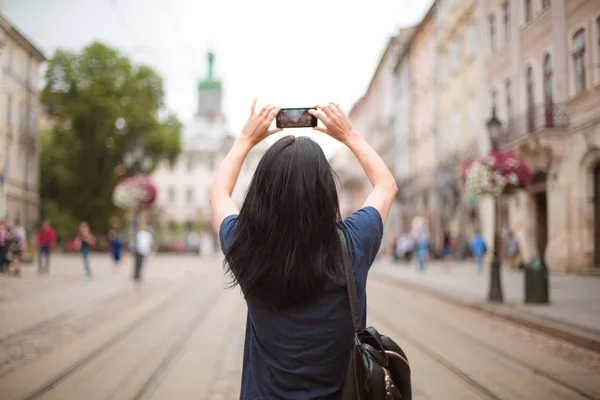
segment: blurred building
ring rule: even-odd
[[[400,51],[404,48],[412,30],[408,29],[401,29],[395,37],[390,38],[365,94],[353,107],[349,115],[355,128],[378,153],[389,166],[397,159],[394,130],[396,116],[393,105],[394,87],[394,71]],[[348,148],[342,147],[333,161],[333,165],[339,175],[342,185],[341,211],[343,215],[348,215],[361,207],[372,187],[355,157]],[[390,213],[384,234],[384,243],[388,243],[391,238],[398,235],[400,227],[400,221],[396,204]]]
[[[40,105],[39,98],[39,82],[40,66],[45,60],[44,55],[10,22],[0,16],[0,142],[0,218],[20,218],[23,225],[27,226],[38,219],[39,209],[39,160],[40,150],[38,130]]]
[[[207,77],[198,83],[198,107],[195,117],[183,128],[183,150],[174,164],[164,161],[151,176],[157,186],[159,194],[157,201],[158,213],[163,223],[175,222],[181,225],[195,225],[199,223],[208,223],[212,221],[209,199],[209,191],[218,165],[230,149],[235,137],[227,131],[225,117],[222,111],[222,83],[214,75],[214,56],[209,52]],[[262,146],[257,146],[250,153],[242,169],[234,195],[234,199],[240,206],[254,170],[264,151]]]
[[[412,118],[411,114],[412,108],[412,88],[411,84],[412,74],[417,72],[411,70],[410,59],[410,40],[414,32],[414,28],[405,29],[406,35],[406,42],[399,52],[397,62],[393,72],[394,78],[392,102],[393,114],[393,124],[392,128],[395,141],[395,158],[390,165],[399,189],[395,205],[398,221],[398,233],[401,234],[410,231],[411,221],[416,211],[406,190],[410,186],[412,174],[411,131]]]
[[[435,31],[435,15],[438,3],[434,3],[416,28],[411,39],[409,55],[411,70],[415,72],[411,74],[411,124],[410,131],[411,173],[412,177],[409,184],[405,186],[403,196],[410,205],[414,212],[427,217],[430,232],[433,239],[438,239],[441,235],[441,231],[436,213],[439,202],[439,194],[436,181],[436,172],[438,164],[436,140],[436,133],[439,127],[438,117],[439,113],[438,86],[436,85],[437,49]]]
[[[465,161],[479,155],[484,132],[484,120],[481,116],[479,107],[480,77],[480,58],[477,18],[477,0],[442,0],[438,2],[436,19],[437,52],[439,56],[436,71],[437,75],[439,107],[437,137],[437,185],[439,196],[439,206],[436,213],[440,229],[455,238],[459,237],[467,238],[473,235],[476,224],[476,210],[473,201],[465,197],[460,186],[460,172]]]
[[[600,266],[600,2],[595,0],[510,1],[491,0],[482,2],[482,15],[486,22],[486,45],[484,49],[487,96],[486,109],[496,108],[506,129],[502,142],[503,147],[514,151],[525,157],[535,169],[534,181],[526,192],[520,193],[501,209],[509,221],[508,226],[517,232],[525,259],[544,253],[550,268],[556,270],[578,270]]]

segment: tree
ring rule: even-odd
[[[40,188],[44,211],[54,215],[44,215],[50,219],[65,214],[79,221],[87,220],[95,231],[106,232],[109,218],[120,213],[111,202],[111,194],[118,180],[133,173],[122,164],[126,150],[139,140],[152,160],[152,169],[164,158],[173,163],[181,149],[180,131],[182,125],[172,113],[165,112],[162,78],[148,66],[136,65],[117,51],[99,42],[94,42],[79,52],[57,50],[47,64],[46,85],[40,98],[54,122],[54,128],[42,136],[41,169],[41,183]]]

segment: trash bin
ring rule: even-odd
[[[547,267],[543,261],[538,258],[534,258],[525,265],[525,303],[529,303],[544,304],[549,303],[549,294],[548,271]]]

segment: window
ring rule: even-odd
[[[531,66],[528,66],[526,74],[526,93],[527,115],[527,123],[529,132],[533,132],[535,127],[534,124],[534,75],[533,70]]]
[[[31,87],[37,89],[37,70],[33,64],[31,64],[30,69],[29,83]]]
[[[9,126],[9,128],[12,124],[12,97],[9,93],[7,97],[6,116],[7,126]]]
[[[25,158],[24,158],[22,149],[19,146],[17,149],[17,168],[15,177],[16,176],[19,180],[23,177],[23,173],[25,165]]]
[[[175,189],[172,187],[171,186],[168,190],[168,199],[169,203],[174,203],[175,201]]]
[[[496,50],[496,20],[494,15],[490,15],[489,18],[489,25],[490,45],[490,50],[493,54]]]
[[[25,129],[26,115],[26,111],[25,102],[21,102],[19,109],[19,113],[18,130],[19,133],[23,133]]]
[[[194,165],[194,161],[192,157],[190,156],[187,160],[187,168],[188,172],[189,172],[193,171]]]
[[[471,57],[475,55],[476,46],[477,34],[477,27],[475,23],[471,22],[468,27],[467,30],[467,56]]]
[[[550,127],[554,126],[554,121],[553,114],[554,110],[553,93],[553,73],[552,60],[550,54],[546,54],[544,58],[544,101],[545,121],[546,127]]]
[[[29,184],[34,185],[36,184],[36,175],[35,160],[32,156],[29,160],[28,179]]]
[[[30,112],[30,116],[29,121],[30,125],[29,129],[29,133],[31,136],[35,136],[37,133],[37,124],[36,111],[32,109]]]
[[[453,136],[451,140],[452,148],[456,148],[461,141],[461,115],[459,110],[458,110],[454,112],[453,125]]]
[[[187,188],[186,193],[186,200],[188,204],[189,204],[193,203],[194,197],[193,192],[193,188]]]
[[[478,125],[477,116],[477,106],[476,102],[474,98],[470,98],[468,106],[469,122],[469,134],[472,139],[476,139],[477,137],[477,129]]]
[[[586,89],[586,79],[585,56],[585,29],[581,29],[573,36],[572,47],[572,52],[573,62],[575,81],[575,94],[582,92]]]
[[[492,109],[496,109],[497,107],[497,92],[494,88],[493,90],[492,88],[490,96],[491,100],[491,105]]]
[[[459,68],[460,60],[460,46],[459,39],[455,38],[452,43],[451,66],[452,69],[455,70]]]
[[[524,0],[524,9],[525,23],[529,23],[531,20],[532,22],[533,16],[532,1],[530,0]]]
[[[507,122],[509,125],[512,119],[512,112],[513,108],[512,101],[512,87],[511,82],[508,78],[505,82],[505,94]]]
[[[542,0],[541,3],[542,9],[545,9],[551,5],[551,0]]]
[[[20,60],[20,77],[24,80],[26,76],[26,60],[23,56]]]
[[[14,56],[14,52],[13,48],[9,48],[8,53],[6,70],[11,73],[13,61]]]
[[[508,1],[503,4],[503,13],[504,35],[504,39],[507,44],[510,40],[511,33],[510,14],[510,4]]]

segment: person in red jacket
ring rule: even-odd
[[[56,243],[56,234],[49,221],[45,220],[42,226],[38,232],[38,244],[39,248],[38,261],[38,274],[49,274],[50,256],[50,252],[54,247]],[[45,262],[42,260],[45,259]]]

